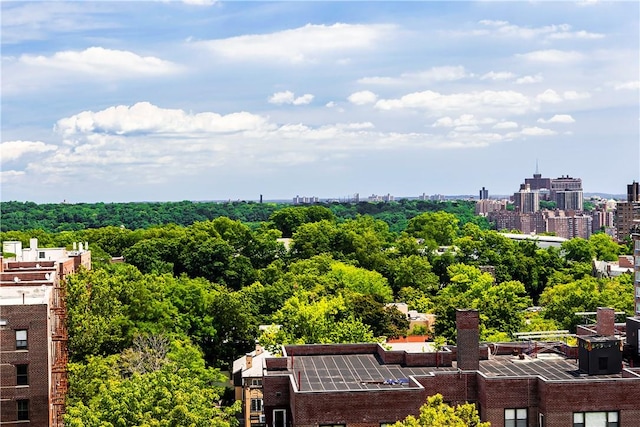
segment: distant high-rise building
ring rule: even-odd
[[[533,213],[539,210],[539,191],[532,191],[528,184],[523,184],[519,192],[514,193],[514,203],[517,211],[521,213]]]
[[[484,200],[489,198],[488,194],[488,190],[483,186],[481,190],[479,192],[479,198],[480,200]]]
[[[550,196],[551,200],[556,202],[557,208],[563,210],[572,210],[583,211],[583,195],[582,180],[579,178],[573,178],[567,175],[550,180]]]
[[[635,181],[631,184],[627,185],[627,201],[630,202],[639,202],[640,200],[640,186],[638,182]]]
[[[574,190],[560,190],[555,192],[555,200],[557,209],[562,210],[568,210],[583,211],[583,192]]]
[[[525,185],[528,184],[531,190],[550,190],[551,186],[551,178],[542,178],[542,174],[537,173],[533,175],[533,178],[525,178]]]

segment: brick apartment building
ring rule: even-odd
[[[66,314],[63,283],[66,276],[81,267],[91,269],[91,254],[82,243],[77,250],[68,251],[64,248],[38,248],[37,239],[31,239],[29,248],[23,249],[20,241],[3,242],[3,252],[15,254],[11,259],[0,258],[0,425],[62,426],[62,418],[67,387],[66,365],[67,361],[67,334],[65,324]]]
[[[388,350],[377,344],[285,345],[283,357],[265,359],[263,383],[265,424],[272,427],[294,426],[298,427],[337,426],[379,427],[403,419],[410,414],[417,415],[428,396],[440,393],[446,402],[452,404],[471,402],[477,405],[482,420],[491,422],[492,427],[526,426],[563,427],[640,427],[640,368],[634,368],[622,358],[623,347],[620,336],[615,334],[613,309],[599,310],[596,330],[582,329],[578,347],[570,347],[561,343],[544,343],[526,342],[497,345],[479,345],[478,311],[461,309],[457,313],[458,347],[446,347],[439,352],[425,349],[426,342],[416,349]]]

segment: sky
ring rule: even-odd
[[[491,195],[514,193],[537,169],[545,177],[582,177],[585,192],[625,194],[627,184],[640,179],[640,1],[379,2],[258,2],[187,0],[183,1],[1,2],[1,199],[53,203],[157,201],[290,199],[297,195],[325,198],[367,197],[373,194],[415,197],[423,194],[474,195],[484,185]]]

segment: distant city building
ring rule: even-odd
[[[475,215],[487,216],[488,213],[491,212],[506,210],[507,204],[507,200],[498,200],[482,199],[477,201],[475,207]]]
[[[579,178],[573,178],[567,175],[568,176],[562,176],[551,180],[550,199],[555,202],[558,209],[565,210],[583,210],[583,195],[582,180]]]
[[[607,210],[605,204],[604,207],[599,207],[591,212],[592,220],[592,230],[595,234],[595,232],[603,231],[610,236],[615,237],[614,214],[613,210]]]
[[[488,212],[488,220],[494,223],[497,230],[517,230],[526,234],[555,233],[556,236],[568,239],[576,237],[589,238],[592,233],[592,217],[575,211],[562,211],[558,210],[552,211],[546,210],[533,213],[525,213],[505,211]]]
[[[615,222],[618,241],[622,242],[629,238],[631,230],[634,225],[634,221],[640,220],[640,196],[638,183],[634,181],[633,183],[627,186],[627,202],[618,202],[616,205]]]
[[[306,196],[301,197],[297,194],[293,199],[293,204],[297,205],[298,204],[312,204],[317,203],[319,202],[319,198],[315,196],[308,197]]]
[[[539,195],[538,191],[532,191],[528,184],[522,184],[520,190],[520,191],[514,194],[514,202],[516,210],[521,213],[533,213],[539,211]]]
[[[488,190],[483,186],[481,190],[480,188],[479,195],[479,199],[481,200],[485,200],[489,198]]]
[[[368,197],[368,201],[371,202],[390,202],[395,200],[394,196],[393,196],[389,194],[384,195],[380,195],[372,194],[372,195]]]
[[[581,189],[580,191],[574,190],[560,190],[555,192],[555,196],[556,208],[560,210],[570,210],[583,211],[583,193]]]
[[[525,185],[529,185],[530,189],[534,191],[547,190],[551,189],[551,178],[543,178],[541,174],[535,173],[532,178],[525,178]]]

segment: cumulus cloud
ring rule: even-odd
[[[513,79],[515,76],[515,74],[510,72],[497,72],[491,71],[481,76],[480,80],[491,80],[500,81]]]
[[[543,118],[538,119],[539,124],[540,123],[566,123],[564,124],[574,123],[575,121],[571,115],[565,114],[557,114],[547,120]]]
[[[520,134],[527,136],[550,136],[555,135],[558,133],[550,129],[548,129],[537,127],[526,127],[521,130]]]
[[[563,101],[563,98],[555,91],[551,89],[546,89],[543,93],[539,94],[536,96],[536,100],[542,103],[553,103],[551,104],[559,103]]]
[[[514,113],[521,113],[531,109],[531,103],[528,97],[518,92],[512,91],[476,91],[465,93],[456,93],[447,95],[428,90],[428,91],[410,93],[401,97],[396,99],[382,99],[376,102],[376,108],[383,110],[389,110],[407,108],[424,109],[438,111],[449,111],[474,109],[483,108],[506,109]]]
[[[516,79],[516,84],[529,84],[538,83],[543,81],[543,79],[542,75],[538,74],[536,75],[530,75],[519,77],[521,78]]]
[[[15,160],[25,155],[35,153],[43,153],[57,150],[57,146],[38,141],[28,141],[16,140],[14,141],[8,141],[0,143],[0,159],[3,163]]]
[[[241,112],[224,115],[210,112],[191,114],[178,109],[164,109],[147,102],[140,102],[130,106],[122,105],[108,108],[99,112],[85,111],[70,117],[59,120],[54,128],[63,135],[67,136],[85,133],[101,133],[123,135],[137,133],[163,133],[172,134],[180,133],[186,136],[190,133],[226,133],[260,129],[266,127],[268,123],[266,118],[246,112]]]
[[[129,51],[107,49],[100,47],[92,47],[81,51],[64,51],[58,52],[51,56],[42,56],[22,55],[19,59],[19,63],[35,67],[52,68],[74,73],[83,73],[101,76],[107,76],[121,78],[144,75],[162,75],[175,73],[180,71],[180,67],[173,63],[156,57],[149,56],[143,57]]]
[[[447,116],[440,118],[434,123],[433,123],[432,127],[476,127],[482,124],[490,124],[495,122],[495,120],[491,118],[477,118],[472,114],[464,114],[456,119]]]
[[[379,97],[375,93],[365,90],[366,91],[361,91],[351,94],[347,99],[352,103],[356,105],[362,105],[375,103]]]
[[[510,121],[502,121],[498,123],[496,123],[493,127],[493,129],[501,130],[504,129],[513,129],[518,128],[518,124],[516,122]]]
[[[375,47],[378,43],[391,36],[395,27],[391,25],[370,25],[337,23],[332,25],[320,25],[308,24],[302,27],[265,34],[245,35],[222,39],[194,42],[195,46],[204,48],[216,54],[231,60],[272,61],[283,61],[289,63],[301,63],[315,60],[324,55],[334,55],[352,51],[358,51]]]
[[[5,183],[13,181],[13,180],[25,175],[25,171],[7,170],[2,170],[4,171],[0,171],[0,183]]]
[[[546,50],[542,50],[534,51],[523,54],[518,54],[517,57],[531,62],[554,63],[563,64],[563,63],[579,61],[583,59],[584,55],[576,51],[565,51],[553,49]]]
[[[294,93],[290,91],[275,92],[268,100],[268,102],[273,104],[280,105],[286,104],[299,105],[305,105],[311,103],[315,96],[311,94],[305,94],[299,97],[295,97]]]

